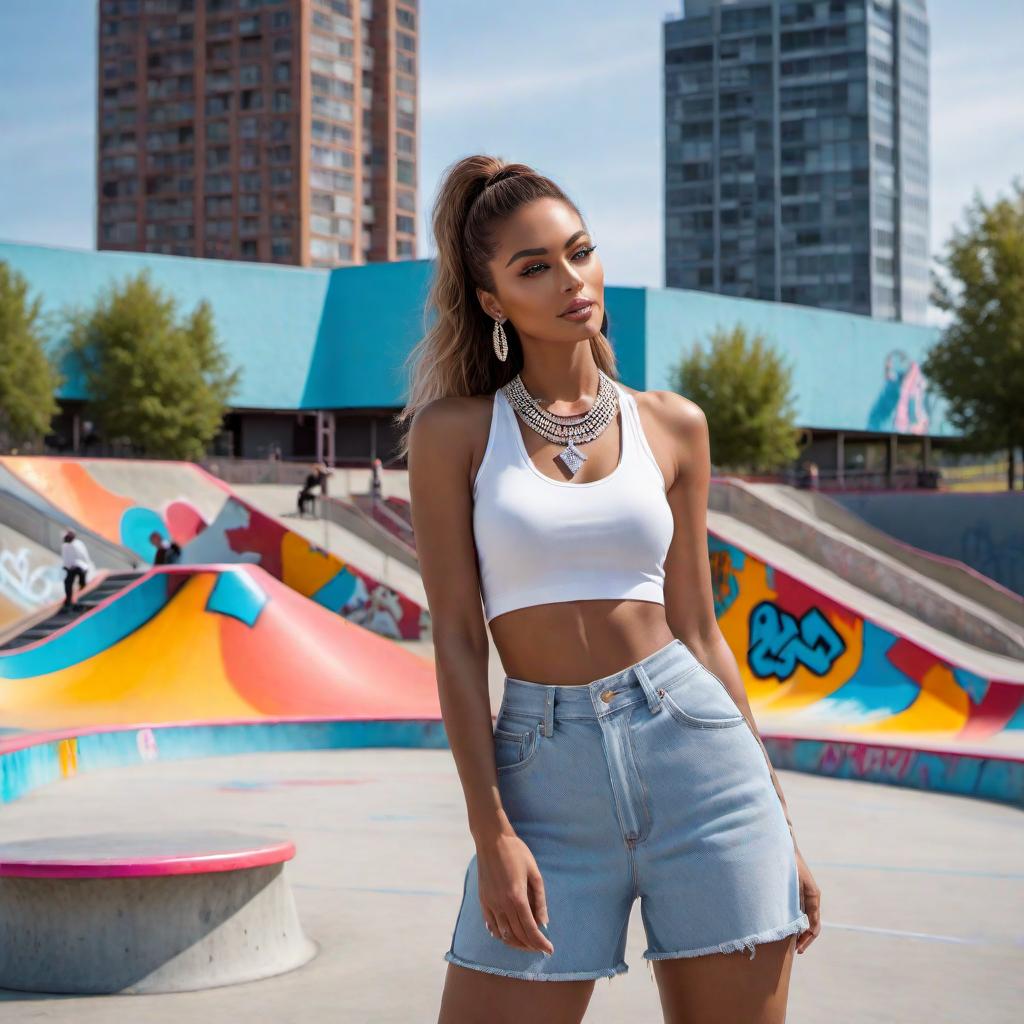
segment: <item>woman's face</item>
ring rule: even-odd
[[[544,198],[526,204],[499,226],[497,250],[489,265],[496,285],[493,293],[477,289],[477,294],[486,312],[496,319],[509,318],[523,341],[578,341],[591,337],[599,331],[604,313],[604,273],[591,238],[575,212],[561,200]],[[562,315],[568,305],[578,298],[592,301],[584,320],[569,319]]]

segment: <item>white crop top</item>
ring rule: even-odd
[[[664,604],[664,563],[674,531],[674,519],[665,494],[665,480],[644,433],[635,399],[615,381],[621,413],[620,461],[613,472],[598,480],[580,483],[546,477],[530,460],[515,412],[501,389],[496,390],[488,440],[473,486],[473,528],[480,574],[480,588],[487,622],[508,611],[532,605],[587,599],[632,599]]]

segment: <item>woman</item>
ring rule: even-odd
[[[640,898],[650,960],[666,1021],[778,1022],[784,1019],[793,946],[801,953],[820,932],[817,887],[795,846],[782,793],[754,724],[736,661],[716,624],[705,530],[710,464],[706,419],[698,406],[674,392],[637,392],[618,383],[606,325],[602,267],[578,209],[556,184],[526,166],[474,155],[450,166],[438,195],[433,224],[438,253],[429,304],[438,315],[409,358],[415,365],[406,440],[414,530],[432,623],[442,716],[464,792],[476,851],[467,868],[440,1011],[440,1024],[536,1020],[552,1024],[581,1021],[597,978],[623,973],[627,922],[634,899]],[[506,673],[498,721],[490,725],[485,619]]]

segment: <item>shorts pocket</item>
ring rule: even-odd
[[[738,726],[745,722],[745,718],[722,681],[701,664],[678,680],[659,690],[665,708],[675,720],[687,727],[700,729],[727,728]]]
[[[524,768],[533,760],[539,745],[540,723],[531,728],[527,727],[520,731],[513,731],[508,727],[495,728],[493,732],[495,761],[497,772],[503,774]],[[507,718],[503,720],[506,726],[513,724]]]

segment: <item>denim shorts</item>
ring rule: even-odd
[[[809,921],[801,907],[794,845],[763,751],[727,688],[677,638],[637,663],[584,685],[550,685],[507,677],[493,735],[499,793],[511,824],[532,852],[543,878],[553,955],[516,949],[487,931],[479,898],[476,854],[465,872],[463,895],[446,961],[492,974],[534,980],[610,979],[629,970],[624,959],[628,922],[634,901],[639,897],[647,944],[646,961],[749,949],[808,929]]]

